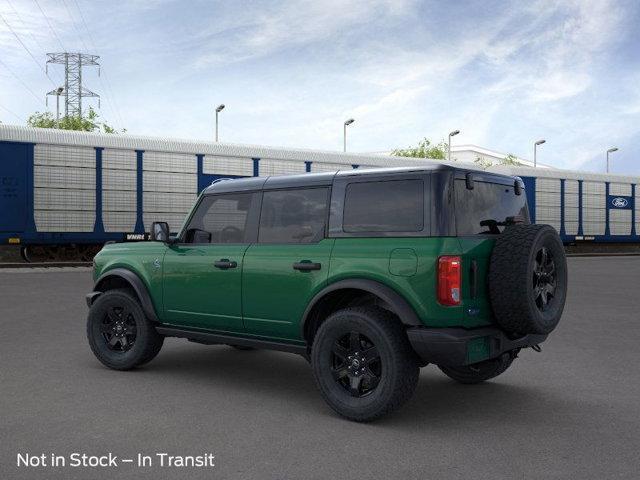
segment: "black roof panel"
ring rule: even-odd
[[[319,186],[331,186],[335,177],[365,176],[369,175],[376,176],[383,175],[404,174],[412,172],[440,171],[444,170],[465,172],[470,171],[466,168],[457,168],[450,165],[427,164],[419,167],[368,168],[349,169],[333,172],[311,173],[264,177],[251,177],[232,179],[220,179],[205,189],[204,193],[208,194],[215,193],[223,193],[241,191],[252,191],[264,189],[272,189]],[[489,175],[484,172],[474,172],[482,176],[507,179],[512,183],[515,177],[493,173]]]

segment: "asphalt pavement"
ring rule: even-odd
[[[91,354],[85,336],[86,307],[83,294],[91,289],[91,273],[83,269],[15,270],[0,272],[0,479],[177,478],[244,479],[461,479],[568,478],[583,479],[639,478],[640,466],[640,257],[570,258],[570,293],[561,324],[538,353],[526,349],[507,372],[490,382],[474,386],[458,385],[431,366],[423,369],[415,396],[401,411],[372,424],[356,424],[337,417],[320,399],[306,360],[291,354],[263,351],[240,351],[224,346],[204,346],[177,339],[168,339],[159,356],[145,367],[128,373],[106,370]],[[214,454],[214,467],[160,467],[156,452],[177,456]],[[135,461],[113,467],[71,467],[69,458],[72,453],[115,456]],[[68,462],[66,467],[17,467],[17,455],[60,455]],[[152,467],[136,466],[138,452],[153,458]]]

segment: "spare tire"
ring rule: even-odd
[[[565,251],[561,240],[555,229],[548,225],[515,224],[509,226],[497,237],[490,261],[489,270],[489,291],[491,304],[496,321],[505,331],[517,334],[549,334],[557,325],[563,312],[567,291],[567,269]]]

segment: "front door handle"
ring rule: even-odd
[[[236,268],[237,266],[237,262],[235,261],[231,261],[228,259],[222,259],[214,262],[214,266],[217,268],[222,269],[227,269]]]
[[[317,263],[306,260],[305,261],[297,262],[293,264],[293,269],[301,271],[305,271],[320,270],[321,268],[321,263]]]

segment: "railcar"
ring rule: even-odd
[[[89,259],[107,242],[144,240],[153,221],[167,221],[172,231],[178,231],[200,191],[217,179],[290,174],[358,168],[423,165],[426,160],[378,155],[355,154],[258,146],[31,128],[22,126],[0,125],[0,244],[19,245],[24,258],[29,261]],[[525,182],[532,218],[535,222],[552,224],[566,243],[578,241],[609,242],[638,242],[640,229],[640,178],[593,174],[552,169],[533,169],[521,167],[491,167],[495,171],[521,176]]]

